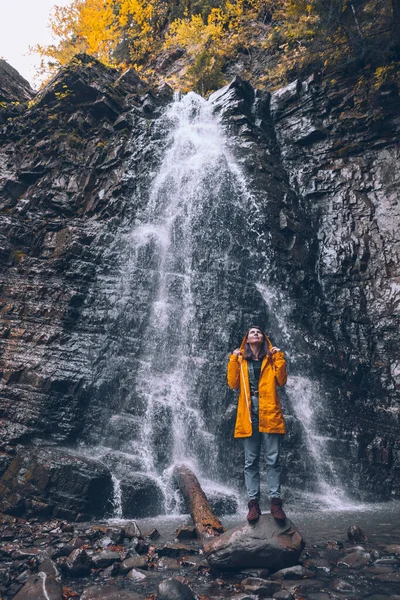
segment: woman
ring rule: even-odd
[[[234,437],[244,439],[245,464],[244,469],[245,482],[249,499],[247,520],[254,524],[262,513],[259,506],[260,487],[259,458],[262,444],[267,467],[267,479],[271,504],[271,512],[277,520],[285,520],[286,516],[282,508],[282,501],[280,495],[280,477],[279,454],[281,438],[286,433],[284,421],[275,385],[284,386],[287,380],[286,365],[283,352],[272,344],[260,327],[252,326],[247,332],[240,347],[234,350],[230,356],[227,375],[229,388],[240,389]]]

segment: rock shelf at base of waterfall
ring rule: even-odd
[[[363,545],[356,545],[345,536],[341,540],[324,538],[306,548],[295,565],[277,570],[280,565],[237,567],[228,571],[210,567],[199,539],[175,540],[177,531],[171,532],[165,517],[159,517],[157,524],[160,537],[154,540],[154,527],[147,532],[148,522],[90,523],[72,523],[56,520],[39,523],[0,515],[0,597],[6,600],[143,600],[151,595],[161,600],[204,598],[227,598],[242,600],[254,595],[284,600],[304,599],[309,600],[398,600],[397,592],[400,580],[400,543],[388,544],[384,532],[380,541],[368,542],[368,531]],[[261,519],[267,523],[273,518],[269,515],[263,515]],[[241,524],[242,532],[247,533],[250,526]]]

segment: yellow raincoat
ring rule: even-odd
[[[259,397],[259,432],[285,434],[286,430],[279,399],[275,385],[284,386],[287,380],[286,364],[283,352],[277,352],[271,357],[265,357],[262,362],[258,387]],[[248,437],[252,436],[251,409],[251,397],[248,370],[248,361],[241,356],[231,354],[229,359],[227,375],[228,384],[231,389],[240,389],[234,438]],[[247,337],[246,335],[240,347],[242,354]],[[270,349],[272,346],[271,341],[267,338]]]

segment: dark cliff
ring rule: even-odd
[[[132,70],[121,76],[90,58],[79,56],[26,105],[29,93],[23,87],[18,105],[6,103],[0,110],[1,294],[1,364],[0,413],[2,421],[2,509],[17,514],[35,514],[35,507],[23,501],[26,488],[20,469],[35,473],[43,463],[50,471],[48,486],[29,480],[38,515],[60,509],[60,499],[54,491],[61,478],[42,446],[66,446],[54,453],[54,464],[70,463],[77,443],[96,440],[130,387],[129,375],[135,356],[137,340],[143,329],[142,306],[129,306],[131,335],[124,334],[125,323],[110,321],[120,267],[114,242],[117,230],[129,231],[137,211],[148,201],[148,188],[165,148],[165,133],[157,127],[157,119],[172,98],[171,89],[149,90]],[[398,429],[400,372],[398,334],[400,281],[399,265],[398,144],[399,112],[397,95],[385,92],[380,99],[380,118],[355,111],[349,81],[327,82],[315,77],[263,96],[238,79],[212,99],[230,137],[233,151],[245,172],[260,203],[259,231],[269,231],[271,278],[290,300],[292,317],[288,321],[300,349],[292,370],[311,362],[313,375],[324,384],[327,411],[320,425],[330,440],[330,452],[351,492],[368,499],[398,497],[400,490]],[[259,299],[249,292],[229,329],[229,344],[235,347],[237,331],[245,327],[246,319],[260,311]],[[99,462],[83,457],[71,469],[86,481],[87,469],[92,468],[94,485],[111,489],[111,478]],[[90,507],[91,492],[86,484],[83,503],[69,502],[66,514],[100,514],[106,510],[109,496]],[[288,480],[293,485],[303,456],[298,437],[294,432],[285,452],[294,469]],[[231,436],[229,415],[213,428],[222,435],[218,450],[223,466]],[[274,316],[283,310],[275,297],[269,327],[279,335],[279,323],[274,326]],[[225,394],[220,374],[214,375],[216,388]],[[198,313],[208,334],[207,310]]]

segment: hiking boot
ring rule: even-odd
[[[286,515],[282,507],[282,500],[279,498],[271,498],[271,513],[276,520],[281,521],[285,521],[286,517]]]
[[[247,519],[250,524],[257,522],[261,514],[261,512],[258,501],[257,499],[253,499],[248,502],[248,505],[249,511],[247,515]]]

